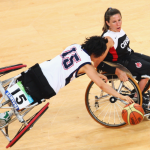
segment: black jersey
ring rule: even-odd
[[[132,50],[130,49],[129,45],[130,41],[129,39],[123,30],[122,31],[122,28],[120,32],[115,32],[108,30],[105,34],[104,32],[103,37],[109,36],[110,37],[111,37],[114,42],[114,46],[113,47],[109,49],[109,51],[105,59],[105,61],[111,61],[111,62],[113,61],[114,62],[119,60],[122,59],[123,56],[130,54]]]

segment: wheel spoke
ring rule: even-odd
[[[99,107],[99,108],[92,112],[95,112],[99,110],[104,106],[102,105]],[[107,103],[105,101],[104,103],[100,103],[102,104]],[[95,108],[95,105],[94,106]]]
[[[109,124],[110,117],[111,115],[112,105],[111,103],[110,113],[108,122]]]
[[[115,110],[114,112],[114,125],[115,123]],[[114,111],[115,109],[115,103],[114,105]]]
[[[103,113],[105,109],[110,103],[105,106],[105,107],[98,116],[99,117],[101,113]]]
[[[115,110],[117,113],[120,123],[121,123],[121,122],[118,112],[116,108],[116,104],[114,104],[115,108]]]
[[[120,104],[116,103],[120,109],[121,112],[123,108],[123,106],[120,105]],[[122,104],[122,103],[121,104]]]
[[[109,110],[109,108],[103,118],[103,120],[104,120]],[[108,106],[112,104],[110,103],[109,103]]]

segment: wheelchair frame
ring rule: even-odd
[[[10,87],[14,84],[16,83],[17,79],[18,78],[22,75],[20,74],[16,76],[6,80],[2,81],[0,81],[0,91],[2,95],[1,99],[0,100],[0,109],[8,109],[13,110],[14,114],[14,115],[10,122],[9,122],[5,125],[4,126],[0,126],[0,129],[3,134],[9,142],[6,148],[13,146],[27,131],[31,129],[31,128],[34,124],[44,113],[48,108],[49,103],[48,103],[39,111],[31,117],[25,121],[24,116],[32,110],[38,104],[37,102],[31,105],[31,104],[23,109],[18,111],[14,108],[12,103],[10,99],[9,99],[5,93],[5,90]],[[14,137],[15,138],[10,139],[8,132],[8,128],[9,124],[13,123],[16,120],[18,120],[22,125],[18,132],[17,133]],[[2,68],[0,68],[0,75],[2,76],[10,72],[20,69],[24,67],[26,67],[26,65],[20,64],[16,64],[18,65],[9,66]],[[40,100],[43,101],[45,101],[45,99]],[[5,105],[8,105],[6,108]]]

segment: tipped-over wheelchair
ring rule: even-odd
[[[0,104],[0,109],[11,110],[15,113],[14,114],[10,122],[2,126],[0,126],[0,129],[3,134],[7,139],[9,142],[6,148],[13,146],[24,134],[32,128],[34,124],[43,114],[48,108],[49,102],[36,113],[34,114],[29,114],[30,118],[25,119],[24,117],[37,105],[39,104],[36,101],[35,103],[29,98],[27,96],[17,84],[18,83],[17,79],[22,75],[20,73],[19,75],[3,81],[0,81],[0,91],[1,95]],[[8,126],[16,120],[18,120],[21,124],[21,126],[19,130],[13,138],[10,138],[9,134],[8,133]],[[0,77],[10,72],[26,67],[27,66],[22,64],[18,64],[16,65],[10,66],[2,68],[0,68]],[[43,98],[41,101],[45,101]]]
[[[95,121],[104,126],[109,127],[121,127],[125,125],[127,125],[126,124],[122,118],[122,111],[123,107],[127,104],[126,102],[118,98],[113,96],[106,93],[102,90],[92,81],[91,81],[88,86],[86,90],[85,97],[85,104],[88,111],[91,116]],[[142,94],[136,80],[134,79],[137,77],[132,76],[132,75],[129,70],[120,64],[107,62],[105,61],[108,65],[121,69],[123,71],[125,71],[128,77],[128,81],[124,82],[121,81],[115,74],[111,74],[104,72],[102,72],[108,79],[107,85],[108,84],[114,89],[121,94],[125,96],[130,96],[134,101],[142,106],[143,101]],[[150,121],[150,110],[148,105],[145,108],[143,105],[145,113],[145,118]],[[149,95],[149,91],[148,90],[150,86],[150,81],[148,81],[145,87],[144,92],[148,95]],[[137,95],[135,98],[135,94]]]

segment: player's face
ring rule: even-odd
[[[108,22],[107,20],[106,22],[109,27],[109,30],[116,32],[120,32],[122,23],[122,19],[120,15],[121,14],[116,14],[110,17],[110,21]]]

